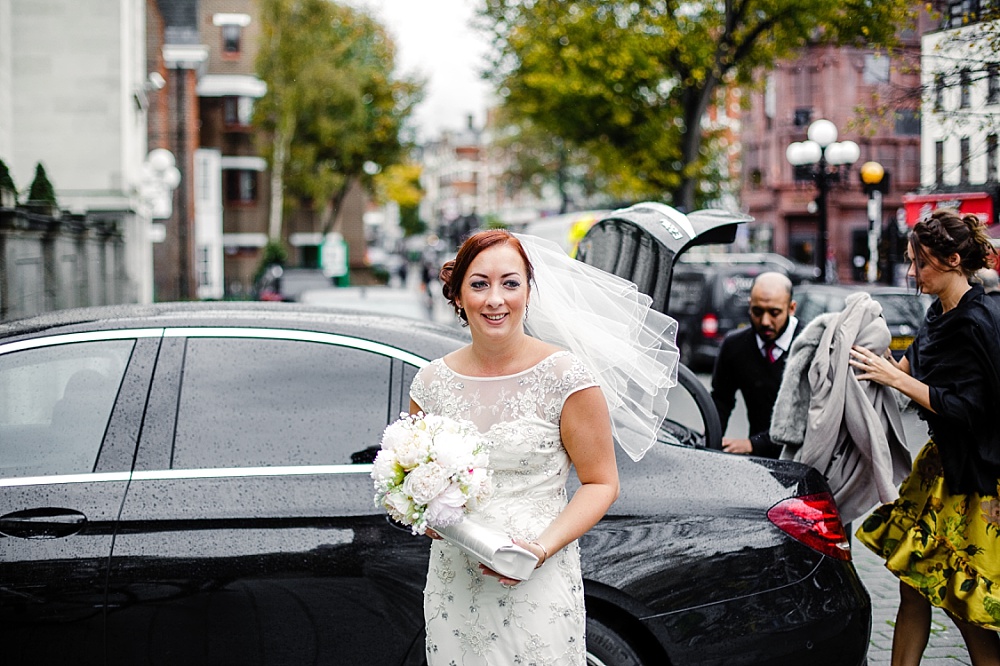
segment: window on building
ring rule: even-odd
[[[794,93],[794,97],[797,107],[804,108],[810,105],[813,98],[813,79],[811,69],[807,66],[800,66],[795,74],[793,81]]]
[[[994,63],[987,66],[987,104],[993,104],[1000,103],[1000,65]]]
[[[196,256],[196,272],[199,287],[211,284],[211,261],[210,248],[206,246],[198,246]]]
[[[239,54],[241,50],[241,44],[242,26],[235,24],[221,25],[222,47],[223,53],[229,55]]]
[[[258,186],[257,182],[258,176],[258,171],[239,169],[231,169],[225,171],[226,197],[228,202],[249,204],[257,202],[258,192]]]
[[[872,53],[865,55],[863,75],[863,83],[870,85],[888,83],[890,78],[890,64],[889,57],[883,54]]]
[[[895,131],[897,135],[914,136],[919,136],[921,132],[920,119],[920,112],[916,109],[901,109],[895,113]]]
[[[1000,155],[998,155],[998,134],[989,134],[986,139],[987,151],[987,176],[986,178],[988,182],[996,182],[998,179],[998,164],[1000,164]]]
[[[944,15],[944,21],[945,27],[960,27],[964,25],[968,22],[975,21],[979,15],[980,11],[980,0],[948,0],[947,9]]]
[[[250,25],[251,21],[250,15],[237,13],[218,13],[213,15],[213,24],[220,29],[222,51],[223,57],[234,58],[240,55],[242,48],[243,29]]]
[[[943,110],[944,104],[944,100],[945,78],[943,74],[937,73],[934,77],[934,110],[939,111]]]
[[[793,124],[797,127],[807,127],[811,121],[812,111],[812,107],[799,107],[794,110]]]
[[[960,182],[964,184],[969,182],[970,163],[970,141],[968,137],[963,137],[960,141]]]
[[[935,174],[934,182],[937,186],[943,183],[944,169],[944,141],[939,140],[935,144],[935,160],[934,164]]]
[[[253,112],[253,99],[249,97],[225,97],[223,101],[224,119],[225,124],[229,126],[250,126]]]
[[[962,70],[960,74],[960,108],[969,108],[971,104],[971,95],[970,74],[968,70]]]

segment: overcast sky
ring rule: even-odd
[[[418,74],[427,80],[424,101],[415,109],[414,118],[422,139],[435,139],[444,129],[460,129],[466,125],[468,115],[473,114],[476,126],[482,127],[490,88],[479,77],[487,47],[485,40],[469,26],[476,0],[353,0],[351,4],[367,7],[388,29],[397,43],[397,61],[402,73]]]

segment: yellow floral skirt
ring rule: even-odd
[[[929,441],[917,456],[911,474],[901,483],[899,500],[875,509],[856,532],[857,539],[886,561],[886,567],[905,583],[917,590],[933,605],[964,621],[1000,632],[1000,500],[997,495],[951,494],[946,486],[938,450],[933,441]]]

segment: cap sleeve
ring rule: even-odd
[[[420,368],[413,379],[409,391],[409,395],[412,401],[418,405],[424,410],[430,411],[428,403],[429,390],[427,385],[430,380],[430,375],[433,371],[433,364]]]
[[[556,359],[556,371],[560,376],[563,390],[562,399],[562,404],[573,394],[581,390],[599,385],[595,376],[575,354],[568,352]]]

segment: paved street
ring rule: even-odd
[[[881,560],[865,547],[858,545],[853,551],[855,565],[863,582],[871,595],[873,607],[873,622],[869,655],[869,666],[888,666],[890,662],[893,628],[898,601],[898,579],[885,569]],[[933,609],[931,637],[921,666],[955,666],[971,664],[960,634],[955,626],[941,610]]]

